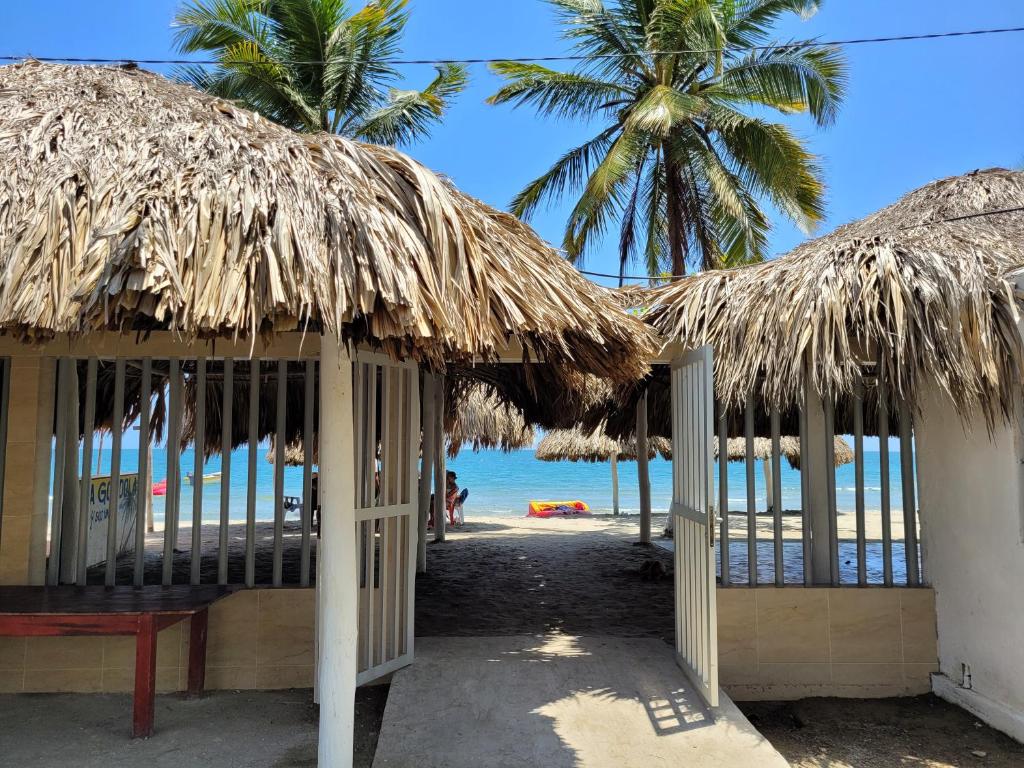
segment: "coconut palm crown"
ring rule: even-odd
[[[345,0],[187,0],[175,18],[177,47],[182,51],[211,53],[218,63],[213,67],[193,65],[179,69],[179,78],[214,95],[235,102],[292,129],[307,132],[326,131],[381,144],[404,145],[426,136],[442,117],[453,96],[466,87],[466,68],[452,64],[438,67],[436,77],[422,90],[403,90],[395,87],[400,75],[390,62],[395,58],[408,19],[407,0],[373,0],[354,13]]]
[[[619,224],[619,268],[641,256],[650,274],[683,274],[688,265],[705,269],[763,260],[770,224],[764,205],[769,203],[808,232],[824,217],[824,187],[817,159],[788,127],[762,118],[766,112],[808,113],[820,127],[834,121],[845,89],[846,67],[841,50],[807,41],[771,44],[771,27],[786,14],[812,15],[822,0],[609,0],[548,0],[558,14],[563,36],[581,59],[572,71],[559,71],[533,63],[500,62],[492,67],[507,83],[488,101],[536,108],[539,114],[600,124],[600,131],[589,141],[569,151],[516,197],[510,209],[526,218],[541,204],[572,193],[577,200],[567,223],[563,245],[570,259],[578,262],[612,225]]]

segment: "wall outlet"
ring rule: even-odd
[[[965,689],[971,689],[972,685],[971,670],[969,664],[965,663],[962,663],[962,672],[960,686]]]

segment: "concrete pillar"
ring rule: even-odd
[[[651,493],[648,461],[648,428],[647,393],[638,401],[636,417],[636,429],[635,433],[637,453],[640,509],[640,543],[647,544],[651,542]]]
[[[438,375],[435,382],[434,416],[435,420],[434,481],[434,542],[444,542],[446,538],[447,515],[446,502],[446,493],[447,489],[446,476],[444,418],[444,403],[445,379],[444,375]]]
[[[0,520],[0,584],[24,584],[43,585],[45,581],[50,470],[55,390],[55,361],[51,358],[21,357],[13,356],[10,360],[8,427],[6,437],[2,516]]]
[[[320,546],[318,556],[320,594],[318,692],[320,707],[318,761],[321,766],[348,768],[353,762],[354,706],[357,670],[358,584],[356,546],[353,397],[351,360],[336,338],[324,336],[321,357],[321,394],[320,467],[330,468],[321,472],[320,497],[322,509]]]
[[[423,378],[422,417],[422,431],[421,450],[422,458],[419,483],[417,557],[417,573],[426,573],[426,550],[427,526],[430,509],[433,475],[434,453],[436,449],[436,429],[435,406],[436,378],[431,372],[425,371]]]
[[[617,454],[612,454],[610,461],[612,485],[612,501],[613,515],[618,516],[620,513],[619,492],[618,471],[618,461]]]
[[[827,472],[835,470],[827,465],[827,440],[824,407],[820,394],[807,388],[805,400],[806,426],[806,444],[801,455],[801,471],[808,474],[808,501],[810,513],[812,545],[812,576],[814,584],[831,584],[830,548],[829,543],[829,513]]]

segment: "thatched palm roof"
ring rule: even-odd
[[[990,419],[1013,410],[1013,386],[1021,380],[1022,354],[1014,289],[1003,275],[1024,263],[1024,211],[977,217],[980,213],[1024,207],[1024,173],[995,169],[932,182],[875,214],[802,245],[784,257],[758,265],[698,274],[651,292],[649,321],[668,340],[690,347],[708,343],[714,345],[716,390],[720,400],[738,407],[752,390],[758,400],[784,409],[799,402],[806,382],[828,397],[849,396],[860,373],[883,363],[893,402],[915,403],[921,380],[935,380],[962,413],[980,406]]]
[[[456,395],[450,398],[445,419],[445,427],[448,438],[448,455],[453,458],[457,456],[464,444],[471,444],[474,451],[499,448],[505,452],[531,446],[534,440],[534,429],[525,422],[521,411],[504,401],[480,383],[470,383],[454,390]]]
[[[799,438],[792,436],[781,436],[780,441],[780,455],[785,458],[793,469],[799,470],[801,465],[801,451]],[[855,457],[854,451],[843,437],[834,436],[834,465],[837,467],[854,462]],[[727,439],[727,458],[729,462],[746,461],[746,440],[742,436]],[[770,460],[772,456],[772,442],[770,438],[762,437],[754,437],[753,460]],[[717,436],[713,438],[714,448],[714,459],[718,460],[719,450],[719,442]],[[662,453],[666,458],[672,459],[671,443],[667,451]]]
[[[244,337],[296,329],[330,332],[440,364],[446,360],[489,356],[513,342],[556,365],[579,368],[622,380],[643,374],[651,347],[649,333],[637,320],[611,308],[608,292],[584,279],[522,223],[469,197],[400,152],[324,134],[299,135],[233,105],[142,70],[27,63],[0,68],[0,269],[0,331],[28,340],[105,330],[171,329],[189,337]]]
[[[305,454],[301,442],[292,442],[285,445],[285,466],[304,466],[305,458]],[[276,463],[276,441],[272,441],[265,457],[266,461],[272,465]],[[312,463],[318,466],[318,457],[316,449],[316,443],[314,443],[314,453]]]
[[[536,458],[545,461],[568,461],[603,462],[610,461],[613,456],[620,460],[635,461],[638,455],[635,439],[621,441],[610,438],[600,430],[589,432],[573,429],[561,429],[548,432],[539,443],[535,453]],[[664,455],[671,455],[670,441],[660,437],[650,438],[648,445],[648,458],[652,460],[658,452]]]

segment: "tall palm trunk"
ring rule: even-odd
[[[685,274],[686,268],[685,259],[686,253],[680,168],[667,150],[665,154],[667,219],[668,238],[671,261],[671,279],[676,280]]]

